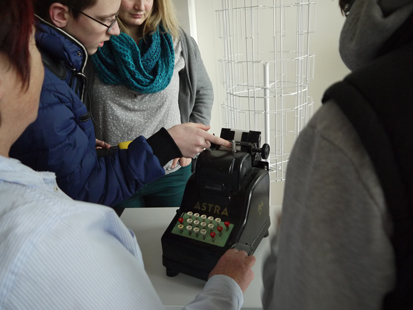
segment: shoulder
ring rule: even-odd
[[[190,52],[188,53],[191,54],[191,52],[195,52],[199,53],[199,49],[197,43],[193,37],[191,36],[181,28],[180,29],[179,34],[179,38],[181,42],[182,46],[182,50]]]
[[[267,295],[274,303],[290,305],[293,301],[298,309],[308,308],[311,303],[316,308],[329,308],[345,296],[346,303],[355,305],[358,310],[357,303],[364,304],[365,299],[358,299],[359,296],[373,296],[377,304],[381,303],[382,297],[381,291],[386,293],[392,284],[389,280],[394,275],[392,246],[389,241],[392,229],[392,224],[387,212],[383,193],[372,163],[355,130],[334,101],[328,101],[318,110],[298,137],[288,163],[283,203],[282,217],[278,239],[277,274],[271,297]],[[348,283],[357,283],[358,290],[364,293],[348,299],[348,292],[355,289]],[[372,290],[371,285],[358,281],[361,275],[377,284]],[[319,289],[323,284],[328,288],[322,298],[316,299]],[[297,297],[292,301],[282,297],[288,292]],[[295,257],[301,257],[300,263],[293,265],[288,263]],[[357,270],[350,277],[347,270]],[[337,290],[330,283],[339,283]],[[276,239],[272,238],[272,245],[276,246]],[[361,252],[365,254],[362,261],[359,256]],[[376,256],[381,258],[377,264]],[[306,273],[306,277],[298,276]],[[267,265],[272,263],[267,259]]]
[[[300,174],[300,171],[306,171],[308,178],[314,179],[323,174],[324,177],[317,179],[320,184],[312,186],[316,186],[321,193],[327,189],[322,189],[324,184],[341,191],[346,188],[348,193],[358,183],[360,187],[359,190],[371,198],[372,202],[382,214],[385,212],[385,206],[383,193],[376,173],[373,164],[360,139],[356,131],[350,122],[341,110],[337,103],[331,100],[322,105],[299,135],[290,158],[289,167],[294,175]],[[317,169],[316,175],[312,169]]]
[[[21,255],[24,248],[25,258],[45,243],[56,237],[58,233],[63,237],[69,231],[63,228],[75,224],[70,230],[75,229],[80,229],[81,226],[86,226],[86,222],[96,221],[98,217],[103,218],[103,208],[86,203],[74,201],[62,193],[58,195],[44,183],[40,173],[35,184],[32,176],[22,176],[22,183],[17,185],[13,183],[3,183],[0,187],[0,193],[4,199],[2,202],[1,207],[3,214],[0,220],[0,226],[4,227],[4,225],[11,227],[6,234],[0,230],[1,236],[1,247],[10,242],[15,242],[8,255]],[[51,178],[45,176],[45,180]],[[76,224],[73,222],[77,217]],[[26,185],[25,180],[29,180]]]
[[[361,143],[356,132],[337,104],[332,100],[331,100],[320,107],[311,119],[306,127],[303,131],[303,134],[309,135],[314,139],[321,139],[325,141],[345,153],[350,157],[355,158],[362,158],[365,153],[361,146]]]
[[[95,302],[86,298],[91,294],[90,289],[101,283],[103,288],[97,295],[109,287],[115,289],[116,284],[122,286],[119,280],[120,272],[113,276],[114,272],[99,272],[99,270],[112,270],[110,266],[116,269],[116,260],[123,258],[125,265],[138,264],[136,258],[140,258],[140,252],[130,231],[125,227],[112,209],[106,207],[74,201],[70,199],[55,199],[41,191],[31,189],[25,193],[19,191],[18,207],[12,207],[13,210],[0,219],[1,227],[5,225],[9,227],[6,235],[1,229],[0,249],[7,249],[7,259],[0,261],[0,267],[4,271],[0,279],[4,299],[12,302],[15,297],[11,293],[11,289],[20,296],[29,288],[31,292],[37,292],[25,300],[34,303],[30,308],[54,309],[50,305],[58,300],[67,299],[68,304],[63,306],[64,309],[73,309],[80,300],[86,304]],[[56,278],[65,279],[65,289],[61,290],[55,286]],[[109,278],[115,281],[112,286]],[[36,303],[44,303],[38,307]],[[52,292],[52,296],[47,296]],[[71,298],[76,295],[76,299]]]
[[[73,112],[80,109],[80,113],[86,113],[86,108],[83,103],[73,90],[68,86],[64,80],[62,80],[49,70],[50,69],[45,68],[45,73],[44,80],[41,93],[39,111],[40,112],[45,109],[49,109],[52,107],[62,107],[62,104],[68,108]]]
[[[62,29],[50,24],[45,21],[40,19],[37,24],[37,28],[35,37],[37,45],[42,54],[47,54],[52,59],[58,59],[66,64],[69,68],[75,68],[79,71],[83,71],[83,68],[88,58],[86,48],[76,39]]]
[[[45,186],[49,178],[50,173],[40,173],[40,181],[36,184],[28,182],[28,185],[24,184],[24,178],[21,186],[12,183],[4,184],[0,187],[0,191],[7,200],[1,207],[5,212],[0,220],[1,226],[7,223],[11,228],[7,236],[3,235],[6,239],[1,238],[2,242],[7,239],[23,242],[30,239],[33,246],[33,253],[43,248],[58,248],[64,244],[66,248],[84,242],[78,239],[87,239],[97,235],[118,236],[118,240],[126,246],[133,255],[137,254],[133,246],[135,242],[133,234],[127,229],[112,208],[96,204],[72,200],[59,189],[60,193]],[[42,174],[47,174],[43,181]],[[75,242],[68,239],[79,240]],[[67,238],[66,242],[62,243]]]
[[[17,235],[21,233],[26,236],[36,234],[41,231],[48,232],[54,227],[59,226],[74,220],[81,226],[94,221],[99,221],[111,216],[112,209],[95,204],[78,201],[73,200],[57,188],[57,184],[53,185],[55,177],[53,173],[47,172],[35,172],[30,169],[30,174],[22,175],[18,185],[11,182],[0,183],[0,192],[5,199],[1,204],[2,210],[6,212],[0,219],[0,223],[8,222],[13,223],[12,227],[26,227],[24,232],[16,230],[15,233]]]

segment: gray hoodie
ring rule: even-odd
[[[354,129],[335,102],[328,102],[320,108],[297,139],[288,164],[281,221],[278,234],[271,239],[271,253],[265,261],[263,276],[264,285],[263,302],[264,309],[321,310],[375,310],[382,309],[383,297],[394,288],[395,280],[394,256],[391,241],[392,223],[386,207],[382,190],[372,164]],[[413,11],[413,1],[391,0],[384,1],[370,0],[356,0],[344,25],[340,41],[340,50],[343,60],[350,69],[356,69],[372,61],[380,48]]]

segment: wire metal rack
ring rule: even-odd
[[[222,9],[216,11],[218,37],[223,40],[224,55],[220,60],[220,75],[226,91],[226,97],[222,105],[223,127],[246,130],[262,131],[263,141],[272,147],[269,159],[271,181],[284,181],[286,168],[291,150],[297,136],[306,124],[313,113],[313,101],[308,92],[308,84],[314,77],[315,56],[310,49],[310,41],[314,28],[316,6],[315,2],[292,0],[222,0]]]

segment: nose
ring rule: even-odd
[[[118,36],[120,34],[120,30],[118,22],[116,21],[113,25],[111,29],[110,29],[108,33],[109,35],[113,35]]]
[[[144,11],[144,1],[136,1],[134,8],[138,11]]]

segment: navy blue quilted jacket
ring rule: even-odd
[[[36,37],[37,45],[41,52],[45,69],[45,77],[41,94],[38,117],[36,121],[29,126],[13,146],[10,152],[10,156],[39,171],[50,171],[55,172],[59,186],[67,194],[74,199],[104,204],[109,206],[113,206],[129,197],[143,185],[152,181],[164,175],[162,164],[166,164],[164,151],[155,145],[171,145],[170,159],[181,156],[179,150],[165,129],[147,140],[140,136],[132,142],[127,150],[115,150],[109,155],[98,158],[95,147],[95,136],[93,123],[85,105],[82,101],[86,96],[86,79],[84,72],[88,56],[86,50],[82,44],[65,32],[43,21],[39,21]],[[150,144],[151,139],[154,146]]]

